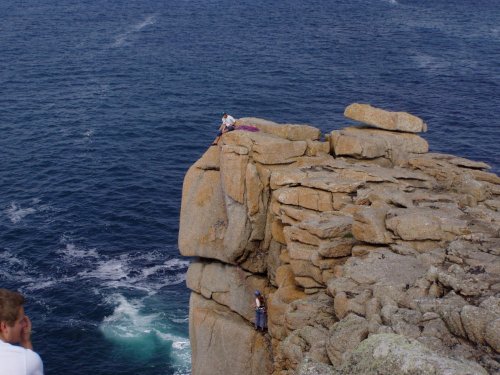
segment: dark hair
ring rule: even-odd
[[[9,326],[13,326],[18,316],[20,308],[24,303],[25,299],[20,293],[1,288],[0,289],[0,321],[5,321]]]

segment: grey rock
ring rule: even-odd
[[[340,369],[340,374],[359,375],[373,375],[380,374],[403,375],[488,375],[487,371],[476,363],[458,359],[450,359],[437,354],[428,349],[416,340],[393,334],[376,334],[363,341],[351,354],[349,358]]]
[[[349,315],[337,323],[334,324],[330,330],[326,347],[329,359],[335,365],[340,365],[352,350],[356,348],[358,344],[368,336],[369,330],[369,325],[367,320],[354,314],[349,314]]]

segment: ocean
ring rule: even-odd
[[[431,151],[449,153],[489,163],[495,173],[500,173],[500,14],[497,1],[392,0],[230,1],[225,0],[127,1],[80,0],[76,1],[0,0],[0,287],[19,290],[28,297],[26,311],[33,321],[33,344],[45,363],[46,374],[189,374],[188,304],[189,294],[184,282],[189,260],[180,256],[176,245],[183,176],[214,139],[223,110],[236,117],[255,116],[288,123],[307,123],[328,132],[354,123],[342,117],[344,108],[355,101],[418,115],[428,123],[429,131],[423,135],[429,141]]]

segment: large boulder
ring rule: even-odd
[[[380,157],[385,157],[392,160],[400,153],[417,154],[427,153],[428,149],[428,144],[426,140],[415,134],[403,133],[397,133],[384,130],[374,129],[367,129],[354,127],[350,127],[339,130],[335,130],[331,132],[331,146],[334,154],[340,156],[349,156],[361,159],[372,159]]]
[[[200,161],[193,165],[188,171],[184,180],[180,217],[179,236],[179,250],[183,256],[197,256],[217,259],[231,263],[242,254],[240,253],[233,254],[224,252],[224,239],[227,229],[228,219],[225,207],[225,202],[219,170],[219,150],[212,146],[202,157]],[[208,168],[207,166],[217,166],[217,169]]]
[[[344,115],[349,118],[378,128],[389,130],[415,133],[427,131],[427,127],[423,120],[415,116],[405,112],[394,112],[388,111],[374,107],[368,104],[362,104],[354,103],[345,108]]]
[[[357,347],[359,343],[368,337],[368,322],[363,318],[354,314],[350,314],[342,320],[332,326],[329,332],[326,348],[330,361],[336,365],[340,365],[350,353],[353,350]]]

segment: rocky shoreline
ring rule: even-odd
[[[363,124],[331,132],[322,141],[320,130],[308,125],[280,124],[256,118],[240,118],[236,124],[258,127],[258,133],[239,130],[224,134],[218,146],[210,148],[188,171],[184,181],[179,234],[179,248],[183,256],[196,257],[188,269],[187,285],[192,290],[190,304],[190,335],[192,350],[192,371],[193,375],[242,374],[491,374],[500,372],[500,177],[488,171],[488,165],[455,156],[428,152],[428,144],[418,133],[427,131],[427,126],[420,118],[404,112],[390,112],[363,104],[353,104],[346,108],[345,116]],[[268,333],[262,334],[253,329],[253,292],[257,289],[264,291],[268,305]]]

